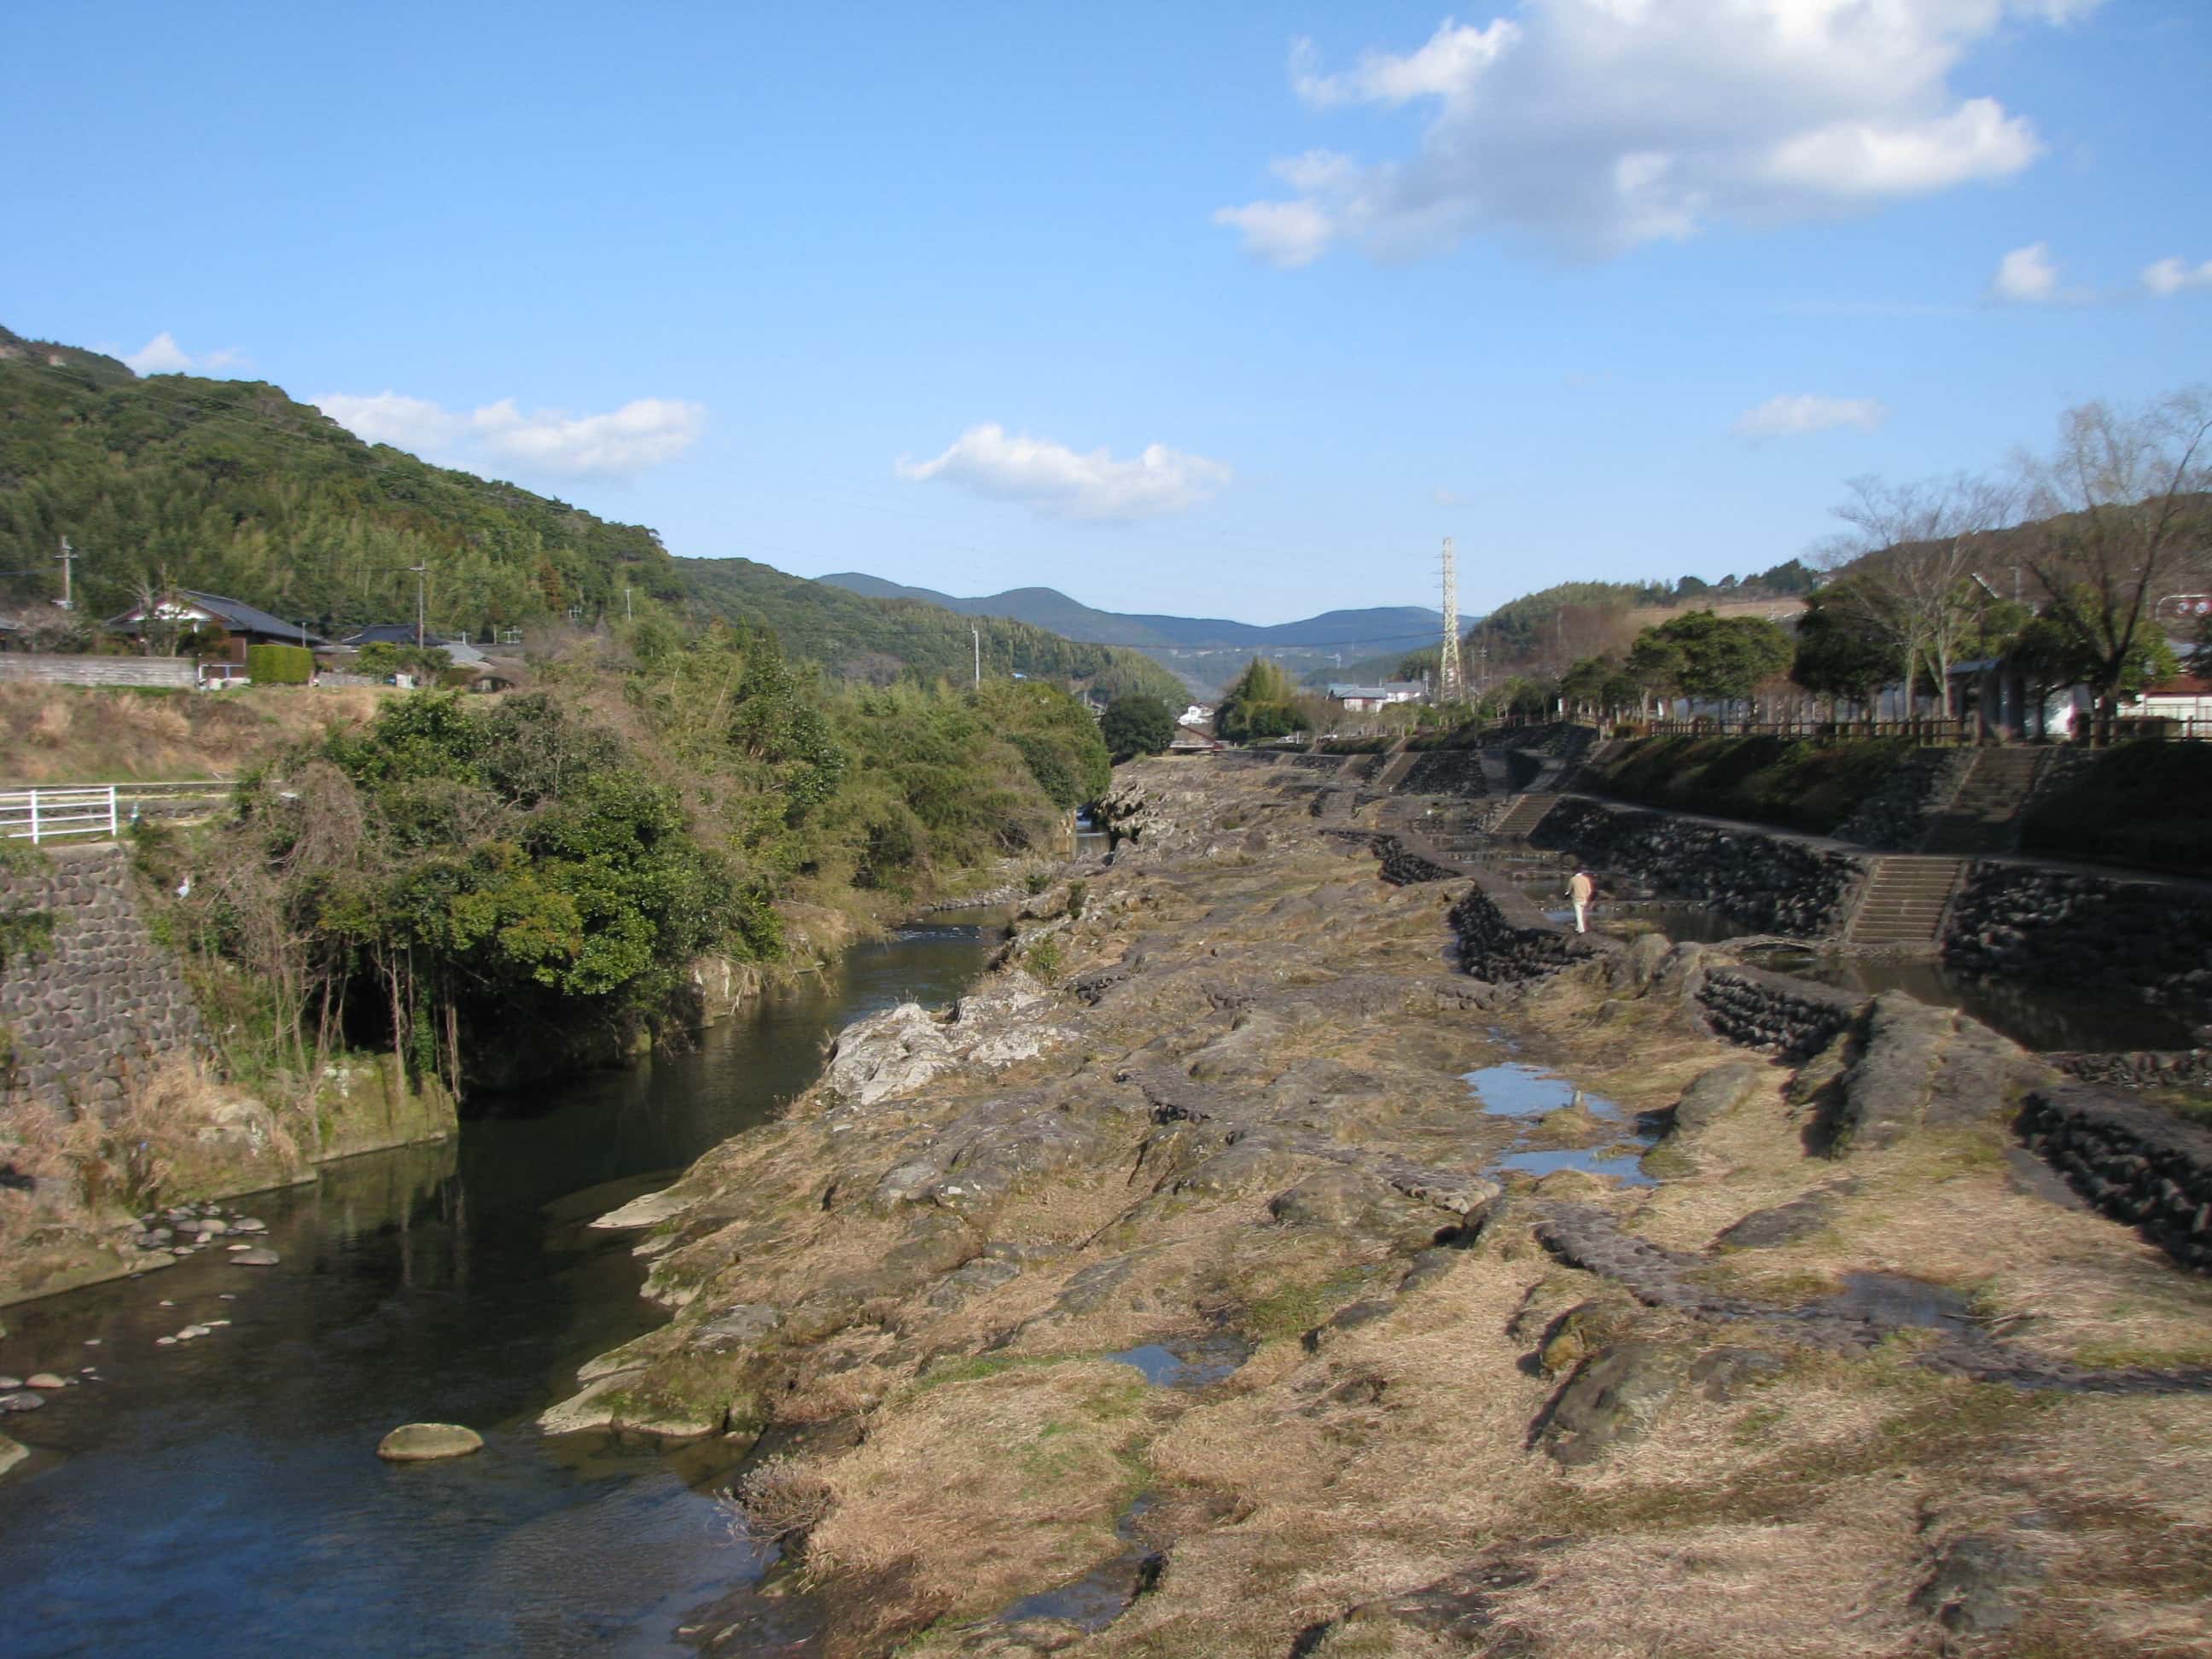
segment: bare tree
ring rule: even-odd
[[[1974,633],[1989,596],[1974,578],[1978,539],[2006,522],[2016,497],[2008,489],[1990,480],[1962,473],[1948,478],[1894,485],[1869,475],[1847,481],[1850,498],[1834,512],[1854,529],[1823,551],[1831,569],[1850,562],[1851,580],[1836,589],[1838,606],[1894,643],[1904,659],[1909,698],[1924,667],[1946,717],[1951,713],[1949,673],[1961,647]]]
[[[2212,429],[2212,390],[2199,386],[2160,398],[2133,411],[2094,402],[2069,410],[2062,418],[2058,446],[2048,460],[2023,456],[2020,463],[2033,523],[2025,560],[2048,600],[2047,611],[2081,653],[2096,701],[2096,741],[2109,742],[2120,688],[2132,656],[2152,640],[2160,599],[2205,575],[2212,520],[2205,492],[2212,484],[2206,449]]]

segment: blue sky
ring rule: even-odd
[[[0,324],[168,368],[270,379],[371,435],[656,528],[679,555],[746,555],[805,575],[852,568],[965,594],[1050,584],[1100,607],[1279,621],[1340,605],[1431,602],[1438,538],[1456,537],[1467,611],[1560,580],[1747,572],[1794,556],[1830,532],[1844,478],[1996,468],[2085,398],[2136,399],[2212,376],[2212,4],[2187,0],[1534,0],[1516,5],[1310,7],[127,6],[17,3],[0,143],[15,161],[0,255]]]

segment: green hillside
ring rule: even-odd
[[[89,352],[27,341],[0,328],[0,569],[40,573],[0,578],[0,596],[23,602],[51,596],[60,538],[74,544],[79,609],[95,617],[127,608],[148,583],[220,592],[330,629],[412,613],[416,563],[431,567],[433,621],[451,630],[526,623],[579,608],[587,616],[620,607],[623,586],[671,600],[683,593],[672,559],[649,529],[608,523],[554,499],[433,465],[392,447],[365,444],[319,411],[265,383],[161,375],[139,380],[123,364]]]
[[[33,604],[58,594],[60,539],[72,543],[79,612],[94,619],[128,609],[148,587],[179,586],[224,593],[328,631],[413,614],[416,564],[428,566],[429,622],[449,633],[623,614],[625,586],[676,611],[775,628],[789,655],[816,659],[842,678],[883,683],[903,675],[967,677],[973,664],[969,619],[923,603],[874,600],[743,560],[675,560],[646,527],[616,524],[520,487],[432,465],[392,447],[369,445],[270,384],[164,374],[142,379],[114,358],[0,331],[0,599]],[[981,621],[985,674],[1030,676],[1180,700],[1182,683],[1136,653],[1070,641],[1020,622]]]
[[[1127,691],[1146,693],[1180,707],[1187,694],[1180,679],[1133,649],[1073,641],[1042,628],[1004,618],[962,616],[917,599],[872,598],[831,584],[797,578],[750,560],[682,559],[676,563],[698,609],[722,619],[773,628],[788,653],[816,660],[841,678],[879,682],[898,678],[902,665],[925,678],[966,678],[974,670],[973,628],[981,632],[982,672],[988,679],[1015,675],[1066,681],[1113,696]]]

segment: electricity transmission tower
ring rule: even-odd
[[[1443,538],[1441,562],[1443,635],[1438,679],[1438,702],[1451,704],[1463,700],[1465,690],[1461,663],[1458,634],[1455,552],[1452,538]]]

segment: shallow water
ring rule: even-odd
[[[1755,965],[1851,990],[1867,997],[1897,989],[1929,1005],[1957,1009],[2032,1049],[2098,1051],[2185,1048],[2196,1046],[2195,1022],[2171,1009],[2051,987],[1975,977],[1953,972],[1934,959],[1824,956],[1809,951],[1777,949],[1749,954]]]
[[[530,1426],[536,1412],[573,1390],[577,1364],[656,1323],[627,1234],[590,1231],[585,1223],[617,1202],[659,1185],[719,1139],[757,1122],[818,1073],[824,1037],[850,1020],[905,1000],[945,1001],[978,972],[990,944],[978,926],[944,918],[854,951],[834,971],[704,1033],[697,1050],[548,1088],[466,1123],[457,1142],[348,1160],[309,1186],[243,1200],[283,1260],[273,1269],[233,1268],[216,1249],[154,1274],[0,1310],[0,1372],[96,1366],[100,1376],[5,1424],[34,1455],[0,1481],[0,1645],[9,1655],[678,1653],[671,1632],[685,1609],[725,1591],[757,1564],[731,1542],[711,1498],[741,1449],[589,1434],[547,1440]],[[420,1419],[464,1422],[484,1433],[485,1450],[449,1463],[385,1465],[373,1449],[391,1426]],[[191,1343],[158,1348],[155,1337],[209,1316],[235,1322]]]

